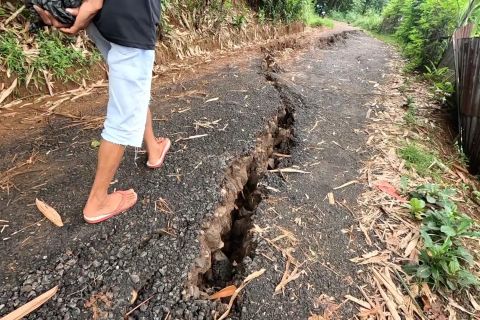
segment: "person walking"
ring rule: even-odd
[[[84,0],[79,8],[66,9],[77,18],[72,26],[64,26],[49,12],[37,6],[33,6],[44,23],[57,28],[65,34],[74,35],[85,29],[89,37],[96,45],[108,65],[109,93],[106,118],[102,134],[95,177],[89,196],[83,211],[84,218],[87,223],[99,223],[126,211],[136,204],[138,197],[134,189],[117,191],[109,194],[108,189],[121,162],[126,146],[141,147],[144,140],[148,156],[147,167],[154,169],[160,168],[171,145],[169,138],[156,138],[153,129],[152,115],[149,108],[152,74],[155,56],[156,32],[161,12],[160,0]]]

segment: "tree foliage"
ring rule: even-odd
[[[448,43],[448,40],[459,23],[463,13],[468,4],[468,0],[391,0],[385,9],[382,30],[388,32],[392,32],[399,41],[404,49],[405,56],[410,60],[410,67],[414,69],[428,65],[432,62],[437,63],[440,59]]]
[[[262,16],[269,20],[274,21],[279,21],[290,22],[303,19],[305,12],[309,10],[313,5],[313,0],[248,0],[249,4],[254,8],[259,11]]]

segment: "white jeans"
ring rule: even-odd
[[[110,42],[103,37],[92,22],[87,29],[87,33],[90,38],[94,42],[108,64],[109,72],[109,99],[107,109],[107,114],[102,133],[102,138],[107,141],[124,146],[141,147],[146,124],[146,120],[150,98],[152,75],[155,55],[155,51],[122,46]]]

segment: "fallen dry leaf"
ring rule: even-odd
[[[214,300],[222,298],[231,297],[235,292],[237,288],[235,285],[231,285],[231,286],[226,287],[215,293],[210,296],[209,297],[210,300]]]
[[[57,211],[44,202],[38,199],[36,199],[35,203],[40,212],[48,219],[56,225],[56,226],[60,227],[64,226],[61,218]]]
[[[380,252],[376,250],[361,256],[363,257],[358,257],[351,259],[350,260],[355,263],[357,263],[361,265],[368,264],[373,264],[377,263],[382,265],[390,259],[390,255],[389,251],[386,251]]]
[[[394,186],[389,183],[385,181],[378,181],[375,185],[378,189],[387,194],[398,200],[403,202],[407,202],[407,200],[399,195],[399,194]]]
[[[16,88],[17,84],[17,77],[12,83],[10,87],[5,90],[1,92],[0,97],[0,103],[2,103],[13,91]]]
[[[361,300],[350,295],[346,295],[345,297],[346,299],[351,301],[367,309],[371,309],[372,307],[368,302]]]
[[[299,278],[302,273],[303,272],[299,272],[298,267],[296,265],[292,272],[291,270],[290,272],[290,259],[288,259],[286,263],[285,271],[280,282],[276,287],[275,289],[275,293],[278,293],[284,289],[287,284]]]
[[[265,269],[261,269],[261,270],[254,272],[245,278],[241,285],[235,291],[231,297],[229,303],[227,307],[227,309],[218,320],[222,320],[226,318],[229,314],[235,300],[238,295],[249,282],[256,278],[257,278],[262,275],[267,270]]]
[[[5,316],[0,319],[2,320],[18,320],[23,318],[41,306],[55,295],[58,289],[58,286],[55,287],[46,292],[34,299]]]
[[[474,298],[472,294],[468,291],[467,290],[467,294],[469,298],[472,305],[476,311],[480,311],[480,306]]]
[[[385,292],[379,282],[375,279],[374,280],[381,295],[386,304],[387,308],[389,311],[391,315],[394,320],[401,320],[401,318],[397,310],[397,306],[394,301],[389,298],[389,297]]]
[[[283,168],[281,169],[277,169],[267,170],[272,173],[278,173],[276,172],[283,173],[297,173],[306,174],[310,174],[310,172],[308,172],[301,170],[293,168]]]
[[[334,190],[338,190],[344,188],[353,184],[356,184],[360,182],[357,180],[353,180],[351,181],[350,181],[338,187],[334,188]]]

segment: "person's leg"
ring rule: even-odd
[[[108,194],[108,189],[119,166],[124,153],[125,146],[118,145],[102,139],[98,154],[97,168],[94,182],[88,199],[83,212],[86,219],[90,219],[109,214],[117,210],[122,202],[125,208],[132,206],[136,201],[136,195],[132,190],[126,195],[119,193]]]
[[[102,135],[102,140],[98,156],[98,165],[94,183],[91,190],[90,195],[84,210],[84,217],[87,222],[94,223],[102,221],[133,206],[137,200],[137,194],[132,190],[115,192],[109,195],[108,188],[118,168],[124,153],[124,146],[140,147],[144,136],[148,107],[150,98],[151,76],[153,65],[154,54],[153,50],[144,50],[112,44],[107,56],[107,60],[109,68],[109,99],[107,109],[107,114]]]
[[[147,165],[154,166],[158,166],[158,164],[162,162],[166,152],[170,146],[170,141],[164,138],[156,139],[153,128],[153,119],[152,114],[150,109],[148,109],[147,118],[145,128],[144,139],[148,156]]]

